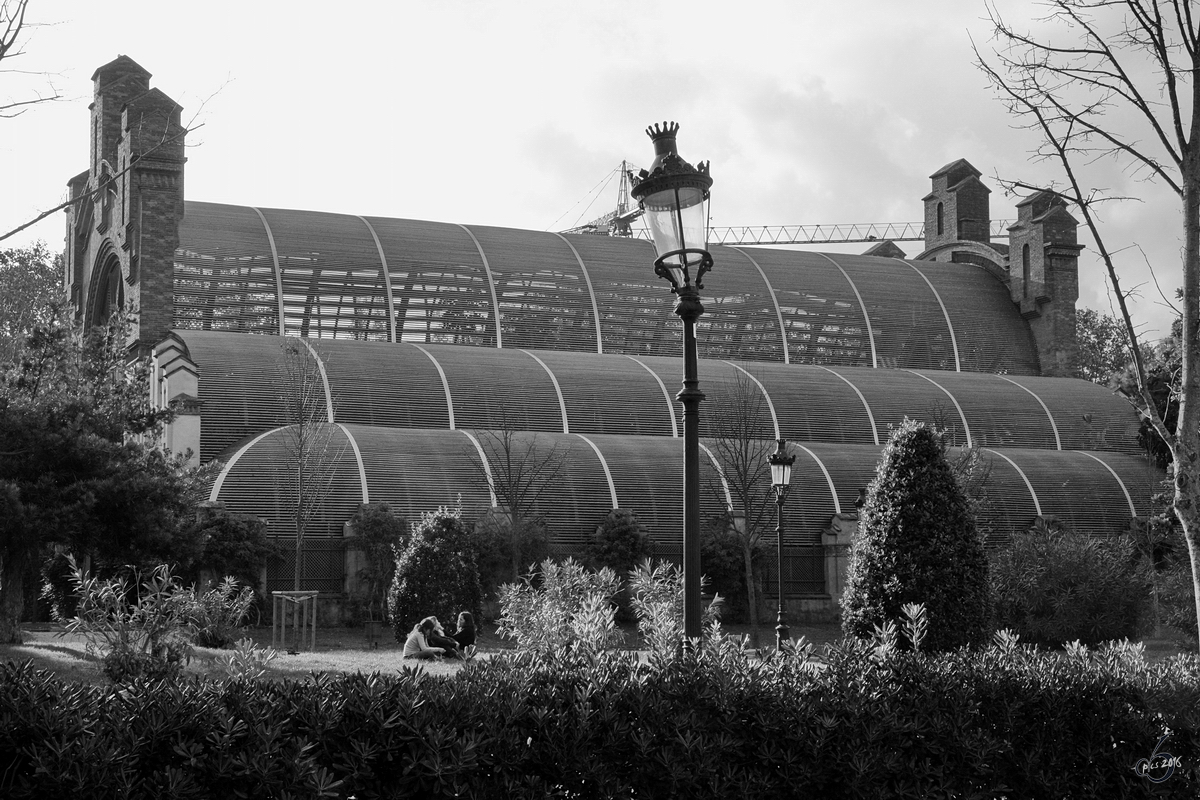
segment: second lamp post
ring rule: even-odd
[[[777,440],[777,450],[768,457],[772,479],[772,486],[776,494],[777,516],[777,545],[778,605],[776,633],[777,649],[782,649],[784,643],[790,640],[790,631],[785,621],[783,575],[784,564],[783,557],[783,538],[784,526],[783,507],[790,487],[791,473],[795,459],[795,455],[787,455],[785,439],[781,438]]]
[[[699,470],[698,409],[704,395],[699,389],[695,325],[704,310],[698,291],[703,288],[702,277],[714,264],[707,248],[709,190],[712,184],[708,164],[701,162],[695,168],[679,156],[676,145],[677,123],[664,123],[646,129],[655,147],[655,158],[650,168],[633,177],[632,195],[639,203],[653,238],[658,257],[654,264],[656,274],[668,280],[678,298],[674,311],[683,321],[684,367],[683,388],[676,397],[684,407],[684,520],[683,543],[684,604],[684,634],[690,640],[701,636]]]

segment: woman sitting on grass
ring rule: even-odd
[[[446,655],[457,658],[461,658],[462,656],[458,649],[458,643],[453,639],[447,636],[441,624],[435,616],[431,616],[424,619],[421,624],[428,623],[432,626],[426,637],[429,645],[434,648],[441,648],[445,650]]]
[[[451,636],[456,643],[459,650],[467,657],[473,654],[477,636],[473,615],[469,612],[463,611],[458,616],[456,630]]]
[[[433,617],[429,617],[420,621],[412,630],[405,641],[402,658],[430,659],[449,654],[443,647],[431,647],[427,638],[433,633],[434,627]]]

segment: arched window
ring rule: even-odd
[[[113,314],[122,310],[125,302],[124,283],[120,264],[116,256],[110,256],[105,262],[98,275],[99,279],[95,286],[92,325],[105,325]]]
[[[1027,243],[1022,246],[1021,256],[1022,264],[1022,274],[1023,296],[1027,298],[1030,294],[1030,279],[1031,275],[1030,260],[1030,245]]]
[[[936,230],[938,237],[944,234],[944,214],[943,205],[940,201],[936,207]]]

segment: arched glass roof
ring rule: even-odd
[[[674,396],[680,385],[679,359],[656,356],[603,355],[517,349],[497,351],[466,346],[308,339],[327,376],[335,422],[408,429],[514,428],[518,430],[581,434],[674,437],[680,435],[682,423]],[[936,423],[952,431],[954,444],[986,447],[1112,451],[1137,455],[1137,419],[1126,403],[1104,388],[1082,380],[914,370],[881,370],[703,359],[699,371],[708,409],[727,403],[744,385],[765,398],[761,438],[878,446],[887,438],[889,427],[908,417]],[[285,422],[276,378],[283,373],[280,338],[180,330],[176,332],[197,372],[203,409],[201,457],[207,461],[242,440]],[[711,435],[711,415],[701,414],[701,435]]]
[[[324,522],[328,534],[335,535],[361,502],[387,502],[398,513],[414,520],[420,512],[461,501],[468,514],[477,515],[492,505],[487,486],[474,464],[478,462],[477,438],[488,434],[479,430],[416,430],[353,424],[338,425],[331,453],[335,466]],[[544,450],[555,448],[566,455],[563,479],[539,504],[558,546],[581,545],[613,506],[634,510],[659,546],[679,548],[682,526],[680,445],[667,437],[599,434],[517,433],[518,449],[532,436]],[[1138,458],[1127,454],[1018,448],[985,448],[982,453],[990,471],[983,517],[996,536],[1002,538],[1029,527],[1036,516],[1056,516],[1076,531],[1098,534],[1124,532],[1133,516],[1146,513],[1157,476]],[[874,445],[817,443],[797,444],[785,546],[798,547],[820,545],[822,531],[835,513],[852,510],[854,500],[873,476],[880,449]],[[276,428],[232,450],[211,495],[234,511],[266,516],[276,534],[291,534],[291,517],[278,492],[287,462],[284,440]],[[726,508],[719,475],[710,457],[712,446],[702,450],[701,500],[704,519],[719,517]],[[321,536],[320,520],[311,531]]]
[[[318,338],[671,357],[681,352],[681,332],[666,283],[652,274],[653,247],[646,241],[326,213],[232,206],[188,201],[175,260],[175,324],[179,329],[297,335]],[[707,277],[697,338],[701,355],[712,359],[834,366],[1038,374],[1038,360],[1030,332],[999,280],[976,266],[760,248],[713,246],[716,267]]]

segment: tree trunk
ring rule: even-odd
[[[1197,636],[1197,644],[1200,648],[1200,576],[1200,547],[1197,543],[1196,527],[1194,522],[1190,532],[1188,526],[1184,525],[1184,533],[1188,548],[1190,563],[1192,571],[1194,600],[1197,613],[1197,628],[1194,632]]]
[[[304,520],[297,513],[296,524],[296,531],[293,591],[301,591],[303,553],[302,546],[305,532]]]
[[[1193,631],[1200,648],[1200,465],[1196,462],[1200,454],[1200,148],[1193,146],[1186,150],[1181,170],[1184,232],[1181,350],[1182,354],[1179,407],[1172,453],[1174,463],[1175,513],[1180,521],[1188,548],[1192,571],[1194,600],[1198,616],[1197,630]],[[1191,133],[1193,143],[1200,134],[1200,113],[1193,111]],[[1200,86],[1193,86],[1194,99],[1200,99]]]
[[[754,578],[752,560],[752,554],[749,542],[743,541],[743,547],[744,565],[751,630],[751,645],[756,648],[759,646],[759,626],[756,588]]]
[[[513,583],[519,583],[521,576],[521,542],[518,530],[514,525],[510,525],[511,563],[513,574]]]
[[[1181,459],[1185,455],[1181,448],[1177,447],[1174,454],[1175,460],[1175,513],[1181,524],[1183,534],[1188,547],[1189,561],[1192,571],[1193,599],[1196,606],[1198,626],[1192,633],[1197,639],[1197,645],[1200,649],[1200,540],[1200,508],[1197,504],[1196,496],[1200,488],[1196,480],[1200,477],[1195,466],[1188,462],[1186,467]],[[1177,432],[1177,438],[1181,441],[1185,438],[1179,435],[1184,421],[1181,415]]]
[[[522,558],[524,538],[524,524],[520,517],[513,513],[508,513],[508,530],[511,549],[511,563],[514,583],[519,583],[522,575]]]
[[[24,590],[26,558],[10,554],[6,557],[0,557],[0,644],[23,644],[23,639],[20,624],[24,609]]]

